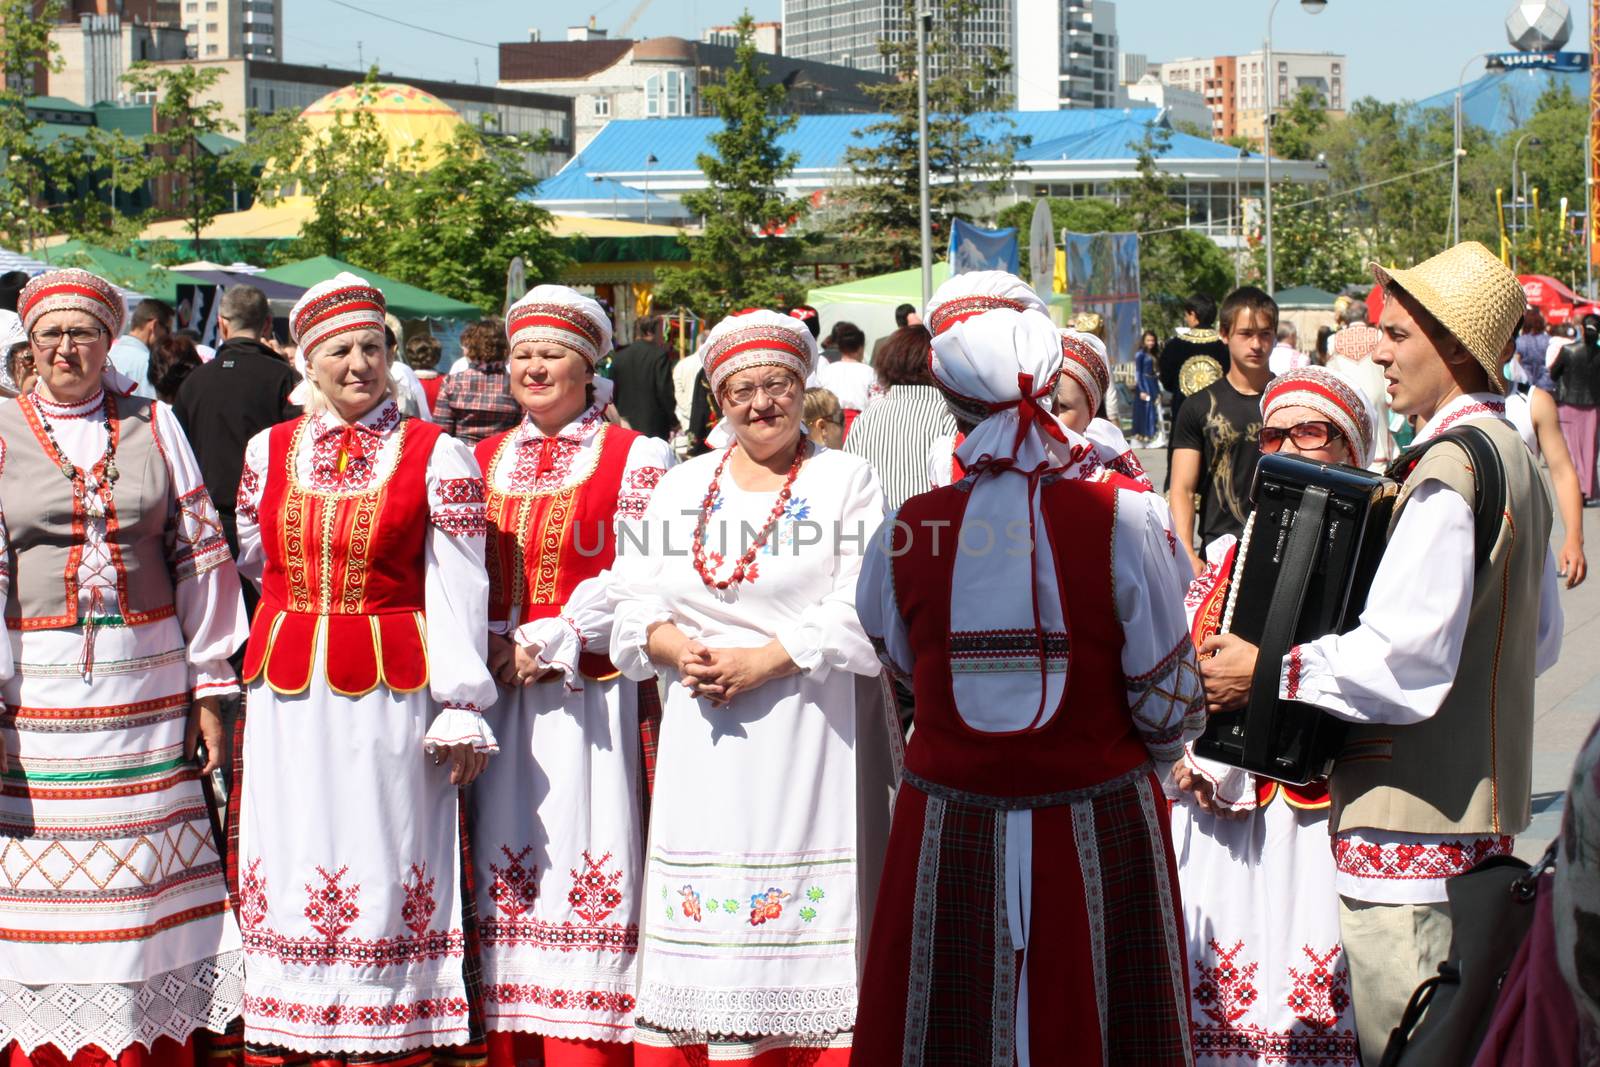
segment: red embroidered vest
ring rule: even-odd
[[[1126,699],[1122,661],[1123,634],[1115,606],[1112,547],[1115,525],[1115,489],[1108,484],[1058,480],[1042,488],[1042,510],[1050,536],[1068,631],[1069,676],[1060,707],[1043,726],[1009,733],[989,733],[967,726],[955,706],[950,665],[953,656],[972,651],[961,644],[981,640],[983,635],[955,633],[961,621],[951,619],[950,602],[959,528],[971,494],[954,485],[910,498],[897,515],[911,530],[898,529],[892,566],[896,599],[916,657],[913,678],[917,724],[907,745],[905,767],[927,781],[960,790],[996,797],[1038,796],[1096,785],[1141,766],[1150,758],[1134,727]]]
[[[615,557],[614,521],[628,455],[638,432],[609,424],[599,431],[598,456],[589,475],[578,483],[553,491],[505,492],[496,488],[495,470],[502,461],[514,463],[514,429],[479,442],[474,451],[485,476],[488,531],[486,565],[490,582],[490,620],[507,622],[515,615],[522,622],[557,616],[577,585],[609,568]],[[619,673],[603,653],[584,651],[579,658],[579,672],[594,680],[609,680]]]
[[[425,634],[425,539],[430,524],[425,470],[440,429],[412,418],[401,423],[399,454],[388,477],[361,491],[322,491],[301,485],[293,461],[308,421],[305,417],[274,426],[270,432],[269,461],[259,512],[265,562],[261,601],[253,622],[243,670],[247,683],[263,676],[273,690],[286,695],[304,692],[310,684],[319,630],[324,638],[326,676],[331,689],[343,696],[362,696],[381,684],[400,694],[421,690],[429,681]]]

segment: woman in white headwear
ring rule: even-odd
[[[951,405],[976,424],[958,453],[967,472],[961,483],[911,498],[874,541],[858,584],[861,620],[890,669],[911,681],[916,695],[916,727],[909,740],[864,978],[854,1063],[1098,1063],[1168,1067],[1188,1061],[1189,1047],[1180,918],[1161,777],[1204,721],[1200,681],[1182,616],[1183,564],[1175,555],[1161,498],[1099,480],[1096,449],[1048,410],[1064,358],[1059,336],[1022,281],[1004,273],[962,274],[939,288],[924,318],[933,333],[932,373]]]
[[[706,1063],[835,1065],[847,1062],[858,998],[858,968],[889,800],[888,723],[876,659],[855,615],[854,596],[862,554],[882,519],[882,488],[865,460],[811,443],[802,430],[803,384],[818,357],[815,341],[803,322],[768,310],[723,319],[704,343],[705,369],[734,442],[667,471],[639,522],[619,538],[611,658],[628,678],[649,681],[658,670],[673,680],[665,695],[647,860],[634,1053],[640,1065]]]
[[[1246,1062],[1358,1066],[1359,1058],[1348,972],[1341,947],[1334,858],[1328,832],[1329,796],[1325,783],[1292,787],[1195,756],[1191,751],[1173,774],[1185,796],[1172,810],[1173,831],[1187,928],[1192,1002],[1190,1010],[1197,1062],[1218,1065]],[[1262,396],[1261,449],[1363,468],[1370,464],[1377,433],[1375,413],[1361,388],[1333,371],[1310,366],[1272,379]],[[1209,566],[1192,582],[1186,599],[1194,644],[1228,631],[1238,562],[1252,539],[1253,514],[1241,539],[1223,536],[1205,548]]]
[[[654,680],[624,681],[608,658],[612,622],[607,593],[616,546],[615,521],[639,518],[674,457],[667,443],[610,423],[603,415],[612,387],[594,368],[611,349],[611,323],[598,303],[564,286],[544,285],[533,289],[507,313],[509,390],[523,411],[520,426],[482,441],[475,451],[487,485],[490,664],[503,688],[494,719],[501,752],[473,789],[473,842],[491,1063],[497,1066],[540,1060],[548,1067],[631,1065],[644,838],[640,732],[641,708],[653,729],[660,712]]]
[[[237,505],[241,569],[262,587],[244,664],[248,693],[238,811],[237,894],[247,959],[245,1023],[247,1054],[275,1064],[286,1058],[428,1061],[429,1051],[482,1041],[473,990],[477,948],[469,942],[470,903],[464,892],[458,790],[476,777],[497,745],[482,713],[498,696],[486,663],[487,590],[483,483],[470,451],[429,423],[400,416],[387,367],[383,294],[358,276],[342,274],[307,291],[292,311],[291,329],[307,360],[308,414],[258,433],[247,446]]]
[[[83,1065],[134,1067],[187,1067],[222,1051],[206,1032],[223,1033],[240,1014],[244,962],[203,780],[223,759],[219,701],[239,690],[229,657],[246,636],[247,619],[220,521],[183,432],[168,405],[127,395],[133,383],[112,369],[107,350],[123,324],[124,303],[112,284],[88,272],[62,269],[37,276],[21,291],[19,305],[38,375],[32,391],[0,405],[0,871],[0,1055],[8,1067]],[[206,762],[194,757],[203,738]]]

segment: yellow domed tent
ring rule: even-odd
[[[314,135],[324,135],[339,122],[341,113],[364,112],[373,116],[389,144],[388,162],[392,164],[404,158],[428,166],[442,158],[464,120],[455,110],[432,94],[402,83],[368,83],[362,82],[332,91],[310,105],[301,114],[300,119]]]

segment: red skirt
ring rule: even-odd
[[[24,1053],[18,1043],[12,1042],[4,1048],[3,1067],[217,1067],[238,1065],[242,1044],[239,1035],[194,1034],[181,1043],[167,1037],[157,1038],[149,1049],[136,1042],[113,1057],[94,1044],[85,1047],[69,1058],[53,1045],[40,1046],[31,1053]]]
[[[921,1046],[919,1062],[929,1065],[989,1062],[993,1049],[1017,1048],[1017,1000],[1026,966],[1027,1038],[1034,1064],[1058,1063],[1068,1047],[1072,1062],[1117,1064],[1121,1067],[1164,1067],[1189,1063],[1187,968],[1166,805],[1155,776],[1147,771],[1031,809],[1031,903],[1025,953],[1014,950],[1005,892],[1007,813],[977,797],[941,790],[933,796],[905,781],[899,791],[861,988],[852,1062],[862,1067],[905,1063],[908,1043]]]

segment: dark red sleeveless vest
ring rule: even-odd
[[[892,561],[896,597],[916,658],[913,676],[917,723],[906,748],[906,769],[931,783],[992,797],[1032,797],[1092,786],[1138,768],[1151,758],[1136,733],[1126,700],[1122,662],[1123,633],[1116,610],[1112,566],[1116,489],[1108,484],[1059,480],[1042,487],[1042,510],[1051,539],[1068,632],[1069,678],[1060,709],[1041,727],[1009,733],[985,733],[966,725],[955,708],[950,659],[982,635],[958,633],[962,620],[951,618],[950,601],[958,531],[970,494],[957,486],[940,488],[908,500],[897,517],[911,529],[896,529],[894,544],[900,555]]]
[[[555,491],[508,493],[495,489],[494,470],[511,450],[515,429],[481,441],[474,450],[486,481],[488,533],[486,565],[490,581],[490,621],[509,622],[516,607],[520,623],[557,615],[578,584],[609,568],[615,557],[614,521],[628,455],[637,432],[611,424],[600,430],[599,455],[589,476],[577,484]],[[577,664],[582,675],[599,681],[617,677],[618,671],[604,653],[584,651]]]
[[[430,525],[425,471],[440,428],[411,418],[403,421],[398,459],[387,478],[360,492],[329,492],[303,487],[294,471],[294,457],[307,417],[273,426],[269,439],[269,464],[258,514],[265,558],[261,601],[253,622],[243,669],[247,683],[263,676],[273,690],[287,695],[305,691],[311,680],[317,632],[324,629],[327,684],[340,695],[361,696],[382,684],[401,694],[421,690],[429,680],[425,635],[425,537]]]

